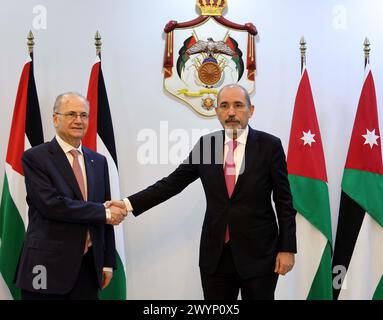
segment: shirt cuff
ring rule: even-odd
[[[133,208],[128,198],[124,198],[123,200],[127,209],[128,212],[132,212],[133,210]]]
[[[103,267],[103,271],[105,271],[113,273],[113,268],[109,267]]]
[[[105,208],[106,214],[106,220],[112,219],[111,218],[111,213],[109,208],[107,208],[106,210]]]

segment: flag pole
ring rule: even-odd
[[[301,59],[301,72],[303,72],[303,70],[306,64],[306,49],[307,49],[306,45],[306,41],[304,37],[302,35],[300,42]]]
[[[101,48],[102,44],[101,40],[101,36],[98,30],[97,29],[94,39],[95,39],[96,55],[99,56],[99,57],[101,61]]]
[[[34,41],[34,36],[31,30],[28,33],[27,38],[28,42],[27,40],[28,51],[31,58],[33,61],[33,50],[35,42]]]
[[[365,69],[368,63],[369,65],[370,61],[370,50],[371,52],[370,46],[370,42],[368,38],[366,36],[364,43],[365,62]]]

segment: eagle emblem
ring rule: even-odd
[[[242,58],[242,52],[238,47],[238,43],[231,37],[227,35],[225,41],[214,41],[212,37],[208,37],[207,41],[199,40],[197,42],[195,34],[184,41],[184,45],[179,51],[179,57],[177,61],[177,73],[182,80],[182,73],[185,69],[185,65],[192,55],[199,55],[195,57],[193,63],[198,75],[198,80],[207,88],[211,88],[218,87],[222,79],[224,69],[228,66],[227,59],[225,56],[230,57],[235,64],[238,75],[237,81],[239,81],[243,74],[244,66]]]
[[[213,0],[207,1],[196,0],[203,13],[201,16],[191,21],[180,23],[171,20],[165,27],[166,43],[164,61],[164,86],[167,91],[176,97],[184,101],[194,109],[198,114],[209,117],[215,115],[215,108],[217,104],[217,95],[220,88],[229,83],[238,83],[245,87],[251,93],[255,87],[255,43],[254,39],[257,34],[255,26],[251,23],[242,25],[231,22],[222,16],[222,10],[227,5],[226,1]]]

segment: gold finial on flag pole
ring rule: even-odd
[[[370,50],[371,52],[370,46],[370,42],[368,38],[366,36],[364,43],[365,62],[365,68],[370,62]]]
[[[303,72],[303,69],[306,64],[306,48],[307,50],[305,38],[302,35],[300,42],[301,59],[301,72]]]
[[[27,40],[28,51],[31,56],[33,53],[33,49],[35,42],[32,40],[34,40],[34,36],[31,30],[30,30],[27,36],[28,42]]]
[[[101,48],[102,44],[101,40],[101,36],[99,32],[100,31],[96,31],[95,37],[94,38],[95,40],[96,54],[97,55],[100,57],[101,57]]]

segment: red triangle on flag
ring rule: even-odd
[[[98,105],[98,96],[99,74],[101,62],[97,56],[96,61],[93,66],[91,71],[88,88],[87,97],[89,104],[89,122],[88,129],[82,141],[83,145],[89,148],[94,151],[97,151],[97,139]]]
[[[345,168],[350,169],[354,169],[366,171],[383,174],[381,148],[381,141],[378,118],[377,104],[374,81],[371,70],[367,70],[367,76],[364,83],[361,94],[356,115],[350,143]]]
[[[297,92],[295,103],[291,128],[290,137],[287,160],[288,173],[314,179],[322,180],[327,183],[327,177],[322,142],[314,104],[308,73],[305,68]]]
[[[31,65],[31,61],[28,61],[23,68],[18,87],[16,99],[13,114],[11,129],[8,146],[6,161],[16,171],[22,175],[24,175],[23,169],[22,167],[21,158],[25,148],[25,137],[26,115],[27,106],[28,88],[30,69]]]

